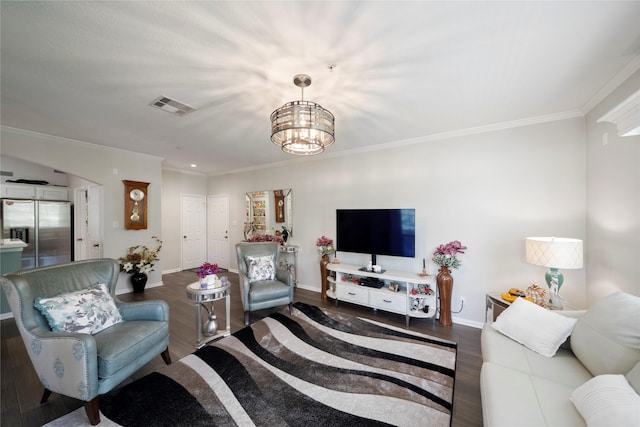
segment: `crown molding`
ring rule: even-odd
[[[625,81],[640,69],[640,55],[634,55],[628,64],[612,79],[595,94],[581,109],[585,115],[588,113],[608,96]]]
[[[151,159],[162,161],[165,158],[144,153],[107,146],[90,143],[84,141],[63,137],[37,132],[23,129],[0,125],[0,130],[3,134],[7,133],[34,138],[47,139],[62,143],[74,145],[87,148],[98,149],[107,152],[113,152],[131,154],[131,153]]]
[[[636,136],[640,135],[640,90],[638,90],[622,102],[601,117],[597,122],[608,122],[615,123],[617,127],[617,134],[622,137],[629,136]]]

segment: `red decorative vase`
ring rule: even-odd
[[[437,281],[438,293],[440,301],[440,310],[439,323],[445,326],[449,326],[452,324],[451,317],[451,299],[453,283],[453,277],[451,276],[451,272],[446,266],[442,266],[439,271],[436,281]]]

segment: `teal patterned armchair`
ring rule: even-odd
[[[119,272],[119,264],[110,258],[80,261],[21,271],[5,275],[0,280],[33,366],[44,388],[41,404],[46,402],[52,391],[84,401],[86,413],[92,425],[100,423],[98,396],[111,390],[160,353],[166,364],[171,364],[168,348],[169,334],[169,306],[163,301],[146,301],[131,303],[123,303],[114,296]],[[97,288],[102,289],[102,296],[119,315],[116,324],[94,333],[60,332],[52,325],[49,312],[45,318],[40,309],[34,307],[35,302],[55,300],[58,295],[82,294],[76,301],[78,307],[86,302],[85,295]],[[68,316],[61,321],[66,327],[74,322],[73,316]],[[112,320],[103,315],[98,322],[108,326]],[[78,319],[91,317],[83,314]]]
[[[276,242],[243,242],[236,245],[240,290],[244,313],[244,323],[248,326],[251,311],[259,310],[288,304],[290,313],[292,310],[294,281],[292,271],[278,269],[278,264],[280,245]]]

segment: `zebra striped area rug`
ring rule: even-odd
[[[101,397],[100,408],[105,425],[138,426],[334,426],[374,426],[378,425],[427,426],[448,426],[451,422],[457,344],[421,334],[296,302],[293,316],[284,310],[259,321],[143,378]]]

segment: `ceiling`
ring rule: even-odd
[[[301,98],[292,81],[294,74],[308,73],[314,81],[303,96],[330,110],[336,116],[336,142],[321,157],[386,147],[413,139],[534,118],[583,113],[593,106],[616,78],[640,67],[640,2],[391,2],[211,2],[121,2],[1,1],[1,125],[163,157],[163,167],[212,175],[302,160],[284,153],[270,142],[270,113],[284,103]],[[148,105],[161,94],[197,108],[182,118]]]

